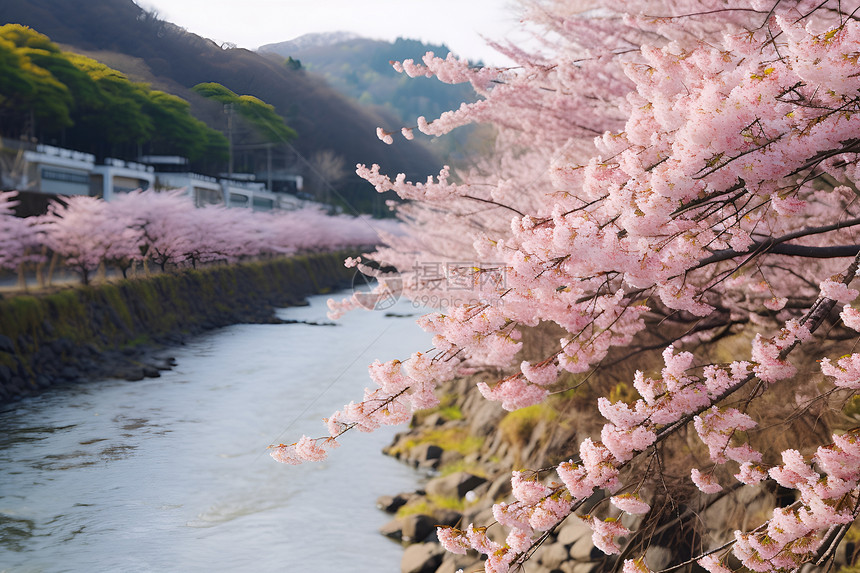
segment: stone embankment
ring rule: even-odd
[[[211,329],[237,323],[276,323],[273,308],[304,304],[305,296],[350,286],[354,271],[343,266],[344,253],[327,253],[283,259],[169,273],[90,286],[72,287],[49,293],[10,295],[0,298],[0,404],[11,402],[55,385],[111,377],[133,380],[159,376],[159,372],[173,366],[172,358],[163,354],[163,348],[182,344],[186,337]]]

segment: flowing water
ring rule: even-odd
[[[233,326],[207,334],[171,351],[178,365],[160,378],[134,382],[108,380],[63,387],[6,407],[0,414],[0,572],[330,572],[398,572],[402,548],[376,531],[389,518],[373,504],[378,496],[416,488],[418,478],[414,471],[379,452],[397,429],[385,429],[372,434],[350,432],[326,462],[292,467],[276,463],[266,453],[267,444],[294,441],[303,433],[316,437],[326,433],[321,419],[351,400],[358,400],[369,381],[366,367],[372,360],[398,358],[429,347],[429,337],[414,324],[414,318],[386,316],[382,311],[347,314],[335,327],[300,324]],[[325,322],[325,297],[311,297],[311,306],[278,311],[282,318]],[[390,311],[414,314],[414,309],[402,303]]]

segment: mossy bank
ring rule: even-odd
[[[10,402],[54,385],[98,377],[120,377],[131,379],[158,375],[158,369],[170,368],[170,359],[153,355],[151,350],[164,345],[179,344],[188,336],[229,324],[276,322],[273,308],[302,304],[306,296],[349,286],[354,271],[343,266],[344,253],[326,253],[282,259],[163,274],[96,285],[67,288],[53,293],[15,295],[0,299],[0,403]]]

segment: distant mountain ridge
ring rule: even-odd
[[[313,33],[308,33],[290,40],[276,43],[267,44],[259,47],[257,51],[262,53],[271,52],[283,55],[284,57],[288,57],[292,54],[297,53],[316,48],[324,47],[361,38],[361,35],[346,31],[333,31],[335,32]]]

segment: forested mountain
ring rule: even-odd
[[[403,171],[412,180],[438,171],[439,161],[419,144],[387,146],[375,138],[376,127],[397,121],[363,108],[334,91],[321,78],[247,50],[221,46],[160,19],[158,15],[143,10],[131,0],[88,0],[82,3],[63,0],[0,0],[0,23],[17,23],[31,27],[61,45],[64,50],[82,53],[118,70],[134,81],[149,83],[153,88],[177,95],[190,102],[192,113],[212,127],[225,131],[226,117],[221,108],[190,90],[200,83],[216,83],[239,95],[251,95],[273,106],[298,136],[291,144],[307,160],[297,163],[309,177],[334,165],[345,166],[346,175],[337,186],[337,194],[343,195],[348,202],[366,209],[375,201],[371,187],[350,173],[356,163],[380,163],[389,171]]]
[[[411,59],[418,61],[429,51],[440,57],[446,57],[450,50],[446,45],[426,44],[416,40],[399,38],[394,42],[366,39],[342,32],[326,34],[308,34],[290,41],[261,46],[258,51],[264,54],[276,54],[281,57],[299,61],[306,69],[323,75],[330,84],[344,94],[365,104],[383,107],[395,113],[404,124],[413,124],[418,116],[424,116],[429,120],[439,116],[444,111],[457,108],[463,101],[474,101],[474,93],[468,84],[451,85],[442,83],[434,78],[412,78],[394,71],[389,61]]]

